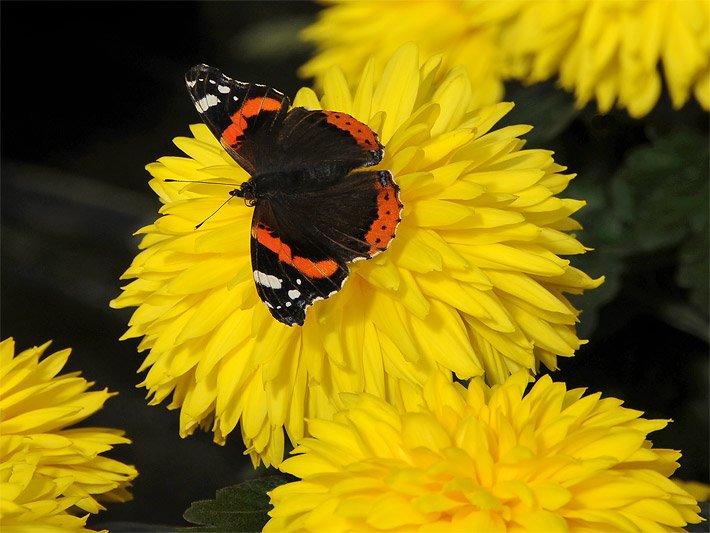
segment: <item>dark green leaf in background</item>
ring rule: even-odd
[[[629,286],[629,290],[659,318],[672,326],[707,341],[708,337],[708,205],[710,201],[708,190],[708,172],[710,157],[707,136],[681,126],[661,134],[651,143],[632,151],[612,183],[616,205],[615,214],[624,222],[625,234],[621,244],[626,247],[628,270],[638,275],[636,286]]]
[[[217,490],[215,500],[204,500],[195,502],[184,512],[184,518],[190,522],[205,527],[191,528],[192,531],[249,532],[261,531],[268,519],[268,511],[272,508],[267,493],[278,486],[296,480],[292,477],[284,474],[280,474],[248,480],[236,485]]]
[[[710,242],[710,234],[707,221],[704,230],[693,235],[681,248],[679,256],[679,263],[676,280],[679,286],[688,289],[689,293],[688,299],[691,305],[706,316],[710,314],[708,307],[708,296],[710,292],[709,274],[710,268],[708,251]]]
[[[568,189],[570,196],[587,200],[587,206],[575,216],[583,225],[582,242],[595,250],[573,260],[573,264],[591,275],[606,275],[605,285],[572,300],[583,310],[580,334],[589,339],[597,323],[597,315],[605,304],[615,301],[620,290],[624,292],[623,302],[635,301],[637,312],[650,314],[675,328],[707,341],[708,335],[708,243],[708,168],[710,164],[707,134],[690,127],[676,125],[656,133],[653,140],[636,145],[627,152],[617,171],[610,174],[581,172]],[[599,158],[608,157],[612,149],[599,150]],[[609,161],[592,168],[612,168],[613,162]],[[632,319],[635,313],[628,312],[620,316]]]
[[[642,251],[653,250],[678,244],[688,235],[702,231],[708,222],[708,189],[707,170],[709,165],[707,138],[689,129],[681,128],[664,134],[651,143],[632,151],[616,178],[627,186],[631,197],[630,209],[626,212],[617,212],[629,226],[628,245],[634,249]],[[625,187],[621,186],[615,190],[623,191]]]

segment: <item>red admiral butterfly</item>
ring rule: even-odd
[[[398,195],[399,190],[389,170],[366,170],[362,168],[377,165],[383,157],[384,149],[373,130],[346,113],[297,107],[289,110],[291,100],[282,93],[270,87],[233,80],[214,68],[201,64],[190,69],[186,74],[187,88],[201,117],[226,150],[251,177],[230,193],[254,207],[251,234],[251,260],[257,293],[277,320],[288,325],[303,324],[307,307],[319,299],[327,298],[341,289],[349,274],[348,262],[370,258],[386,249],[395,236],[402,208]]]

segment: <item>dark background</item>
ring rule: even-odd
[[[236,431],[224,448],[211,443],[211,435],[200,432],[185,440],[178,438],[178,413],[147,406],[135,372],[144,356],[136,352],[137,341],[118,342],[132,310],[110,310],[107,302],[119,294],[119,278],[136,253],[138,239],[131,233],[156,218],[159,203],[147,185],[149,177],[143,166],[163,155],[178,155],[171,138],[189,133],[188,125],[199,120],[184,87],[183,74],[191,65],[205,61],[240,79],[269,84],[291,95],[307,81],[297,79],[296,70],[313,50],[296,40],[297,31],[311,21],[320,8],[311,2],[120,2],[1,2],[2,282],[0,334],[15,337],[18,351],[53,338],[53,349],[74,348],[67,370],[81,370],[86,378],[119,393],[90,423],[126,429],[135,445],[118,447],[111,455],[136,465],[141,474],[133,486],[134,501],[111,506],[88,524],[94,527],[118,521],[187,525],[180,516],[193,500],[212,498],[215,490],[264,473],[253,470]],[[623,399],[629,407],[645,411],[647,417],[674,418],[671,428],[651,436],[656,446],[679,448],[685,452],[679,477],[708,481],[708,356],[707,279],[707,220],[690,214],[707,210],[707,116],[694,102],[675,113],[664,98],[651,116],[634,122],[621,110],[599,117],[592,106],[577,112],[570,97],[548,84],[527,88],[509,83],[507,97],[518,104],[506,121],[531,123],[530,145],[555,149],[556,160],[580,175],[565,196],[587,199],[589,206],[576,217],[586,226],[579,239],[597,249],[575,263],[593,276],[607,274],[607,284],[576,302],[585,309],[579,334],[591,340],[573,360],[562,360],[553,378]],[[646,198],[659,196],[658,204],[677,202],[669,222],[657,231],[651,222],[658,216],[625,207],[647,205]],[[666,191],[668,175],[698,188],[678,193],[677,180]],[[660,152],[672,154],[655,163],[654,156]]]

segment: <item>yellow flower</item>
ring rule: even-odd
[[[476,89],[471,102],[478,105],[499,101],[503,97],[502,80],[517,79],[532,83],[559,77],[561,86],[574,93],[580,107],[595,98],[600,112],[606,113],[617,103],[635,117],[646,115],[656,104],[662,89],[660,65],[674,107],[680,108],[693,94],[705,110],[710,109],[710,11],[707,0],[511,0],[496,2],[488,0],[410,1],[387,2],[363,0],[357,2],[331,1],[315,23],[303,32],[303,38],[317,45],[317,54],[301,68],[301,74],[320,79],[330,66],[339,65],[348,73],[359,72],[370,55],[379,59],[388,56],[401,42],[414,41],[427,53],[444,53],[446,65],[465,65]]]
[[[705,502],[710,501],[710,485],[701,482],[690,480],[683,480],[675,478],[672,480],[681,488],[693,496],[698,502]]]
[[[130,499],[128,488],[137,474],[135,468],[104,456],[114,445],[130,443],[120,430],[92,427],[69,428],[98,411],[112,394],[107,391],[86,391],[92,384],[75,373],[59,375],[70,354],[70,349],[58,351],[38,361],[50,343],[28,349],[15,356],[15,346],[12,338],[0,342],[0,525],[3,532],[18,531],[83,531],[89,513],[97,513],[104,508],[99,501],[126,501]]]
[[[572,356],[581,343],[574,332],[578,314],[562,293],[580,293],[599,284],[559,256],[583,253],[586,249],[568,232],[579,226],[569,217],[585,203],[557,197],[571,179],[545,150],[525,150],[519,136],[531,129],[527,126],[492,127],[513,106],[504,103],[468,113],[472,88],[465,71],[455,68],[433,85],[440,58],[420,63],[416,46],[408,45],[399,50],[378,77],[370,63],[353,95],[341,71],[334,70],[324,78],[325,95],[320,101],[311,89],[300,90],[293,105],[344,111],[373,127],[386,148],[381,167],[392,170],[404,207],[401,223],[389,249],[370,261],[353,262],[350,277],[339,293],[310,307],[303,327],[287,327],[273,319],[255,292],[249,250],[251,209],[238,200],[230,202],[197,231],[194,227],[228,197],[224,186],[165,182],[166,179],[232,181],[238,186],[247,177],[202,124],[191,128],[195,138],[178,138],[175,142],[189,157],[165,157],[148,166],[152,186],[164,203],[161,219],[143,229],[142,250],[123,277],[133,280],[111,304],[115,307],[137,306],[124,338],[143,337],[138,349],[150,350],[141,370],[149,369],[144,382],[155,404],[172,394],[171,408],[181,408],[181,436],[189,435],[199,424],[213,429],[216,442],[222,442],[240,421],[242,436],[255,463],[278,464],[283,457],[283,426],[293,442],[304,435],[304,417],[329,416],[339,407],[339,392],[368,392],[392,402],[404,401],[413,389],[439,370],[466,379],[486,372],[489,381],[501,381],[517,369],[555,368],[557,355]]]
[[[515,17],[502,27],[500,44],[509,75],[532,83],[558,76],[561,86],[575,93],[578,105],[582,106],[592,99],[596,99],[599,110],[604,113],[609,111],[617,101],[632,117],[642,117],[654,107],[662,90],[660,63],[673,106],[679,109],[693,93],[704,109],[710,109],[710,9],[706,0],[537,0],[521,2]]]
[[[373,58],[375,71],[378,75],[389,58],[403,43],[412,42],[417,44],[423,58],[446,52],[442,59],[445,72],[456,65],[463,65],[475,87],[469,99],[471,107],[478,107],[502,101],[504,90],[496,45],[498,25],[494,22],[507,17],[509,10],[502,6],[498,8],[488,5],[493,3],[452,0],[427,0],[393,1],[360,0],[356,2],[337,0],[323,2],[331,5],[320,13],[316,22],[303,31],[302,38],[316,44],[316,55],[300,68],[299,74],[304,77],[315,77],[316,85],[320,86],[324,75],[334,66],[340,67],[351,82],[356,81],[366,64]]]
[[[423,388],[423,399],[402,411],[369,394],[348,395],[346,408],[330,420],[310,420],[311,437],[301,440],[292,457],[283,462],[280,469],[302,479],[279,487],[270,493],[273,509],[264,531],[541,531],[642,531],[675,530],[701,521],[695,499],[667,478],[678,468],[678,451],[653,448],[646,434],[664,428],[668,421],[640,419],[641,412],[622,407],[620,400],[584,394],[584,389],[569,390],[544,375],[526,395],[527,373],[518,372],[502,384],[488,388],[480,377],[472,380],[467,389],[436,374]]]

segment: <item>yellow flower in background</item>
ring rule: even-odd
[[[316,44],[316,55],[301,68],[301,75],[321,78],[330,66],[339,65],[348,73],[359,72],[370,56],[382,60],[404,42],[415,41],[426,54],[443,53],[446,66],[465,65],[475,89],[471,102],[474,106],[500,101],[503,97],[503,80],[516,79],[530,84],[556,78],[562,87],[574,93],[580,107],[595,99],[600,112],[607,113],[616,104],[627,109],[632,117],[642,117],[653,108],[661,93],[664,80],[674,107],[679,108],[693,96],[705,110],[710,109],[710,9],[706,0],[510,0],[499,2],[487,0],[459,0],[437,1],[417,0],[390,2],[363,0],[357,2],[329,1],[316,22],[303,31],[303,38]]]
[[[150,350],[140,370],[149,370],[143,383],[156,405],[172,394],[171,408],[181,408],[180,434],[186,437],[200,425],[213,430],[215,441],[221,444],[238,423],[253,463],[280,464],[284,448],[283,427],[293,442],[305,435],[304,418],[329,417],[339,408],[341,392],[367,392],[396,404],[416,398],[416,388],[439,372],[465,379],[485,373],[490,382],[499,382],[518,369],[556,368],[556,356],[572,356],[581,344],[574,331],[578,314],[563,293],[580,293],[599,284],[559,256],[583,253],[585,249],[568,231],[579,227],[570,216],[585,203],[558,197],[572,177],[544,150],[526,150],[520,136],[530,130],[529,126],[492,127],[510,110],[512,104],[499,104],[468,113],[472,88],[463,68],[439,74],[439,56],[420,64],[417,47],[408,44],[397,52],[379,77],[370,62],[353,94],[343,73],[335,68],[324,78],[322,99],[309,89],[300,90],[293,105],[343,111],[371,126],[386,147],[381,167],[392,170],[404,207],[397,235],[387,251],[371,260],[352,263],[350,277],[339,293],[310,307],[303,327],[288,327],[274,320],[256,294],[250,261],[249,240],[252,208],[233,200],[196,231],[194,227],[223,203],[228,194],[224,186],[165,182],[169,179],[242,183],[247,177],[203,125],[192,126],[193,138],[178,138],[175,142],[189,157],[165,157],[148,166],[152,186],[164,203],[159,220],[142,229],[141,251],[123,277],[132,280],[112,303],[113,307],[137,307],[124,338],[142,337],[139,350]]]
[[[574,92],[578,105],[582,106],[594,98],[601,113],[606,113],[617,103],[635,117],[646,115],[657,102],[662,90],[661,71],[674,108],[680,108],[693,95],[705,110],[710,109],[710,6],[706,0],[536,0],[521,2],[516,15],[502,29],[500,46],[505,56],[504,62],[510,76],[531,83],[558,77],[561,87]]]
[[[358,80],[364,67],[374,57],[375,74],[379,75],[387,61],[398,48],[408,42],[417,43],[423,60],[443,52],[443,73],[458,65],[463,65],[474,87],[468,103],[473,109],[503,100],[504,90],[496,42],[500,18],[506,18],[510,11],[506,6],[495,7],[492,3],[454,0],[426,0],[392,1],[361,0],[356,2],[337,0],[323,1],[328,7],[319,13],[317,21],[302,32],[302,38],[316,45],[315,55],[298,71],[302,77],[314,77],[316,86],[320,88],[323,77],[334,66],[341,68],[351,84]]]
[[[601,398],[599,393],[584,396],[584,389],[567,390],[564,383],[556,383],[545,375],[524,395],[529,377],[522,371],[490,389],[479,377],[472,380],[467,389],[436,374],[424,387],[422,399],[404,412],[369,394],[347,395],[346,408],[331,420],[311,420],[308,427],[312,437],[304,438],[280,469],[302,479],[279,487],[270,493],[273,510],[263,531],[523,531],[673,531],[701,520],[696,499],[667,478],[678,468],[678,451],[653,448],[646,435],[665,427],[668,421],[641,419],[641,412],[622,407],[618,398]]]
[[[81,422],[102,408],[105,401],[114,394],[107,391],[86,391],[94,384],[74,373],[59,375],[70,354],[70,349],[58,351],[39,361],[50,343],[25,350],[15,356],[15,341],[8,339],[0,342],[0,530],[5,531],[83,531],[89,513],[97,513],[104,508],[100,501],[122,502],[130,499],[128,488],[137,474],[135,468],[104,456],[114,445],[131,443],[120,430],[92,427],[69,427]]]
[[[675,478],[673,480],[677,485],[690,494],[699,502],[705,502],[710,501],[710,486],[709,484],[691,480],[683,480]]]

